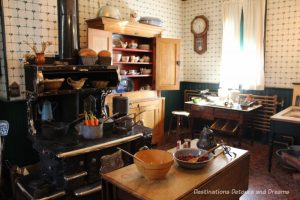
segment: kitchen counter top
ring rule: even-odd
[[[185,102],[185,104],[195,105],[209,107],[220,108],[225,109],[238,111],[245,112],[250,112],[259,108],[263,106],[261,105],[256,105],[249,107],[246,109],[242,109],[240,105],[238,104],[235,106],[231,107],[219,104],[212,102],[203,102],[195,103],[192,101],[187,101],[189,102]]]
[[[298,106],[291,106],[287,108],[276,114],[271,117],[271,120],[287,122],[300,124],[300,107]]]
[[[159,180],[153,180],[149,181],[142,177],[134,164],[128,166],[103,175],[103,179],[108,185],[103,185],[104,189],[103,191],[107,191],[104,196],[106,200],[111,199],[150,199],[157,200],[162,199],[166,200],[171,199],[237,199],[242,195],[241,192],[248,190],[249,172],[249,160],[250,156],[248,151],[235,148],[232,148],[232,152],[236,153],[236,158],[231,158],[223,154],[217,157],[201,169],[195,170],[191,170],[180,168],[174,163],[167,175],[165,179]],[[210,192],[217,191],[222,192],[228,192],[228,194],[219,195],[221,194],[198,194],[197,192]],[[111,184],[114,189],[114,198],[111,195],[108,184]],[[192,147],[195,147],[197,140],[192,140]],[[240,193],[234,194],[233,190],[236,191],[240,191]],[[174,152],[175,148],[169,151]],[[126,192],[129,196],[125,196]]]

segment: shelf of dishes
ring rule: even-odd
[[[135,74],[131,75],[121,75],[121,78],[128,77],[132,77],[130,78],[137,77],[135,78],[142,77],[150,77],[153,75],[149,74]]]
[[[151,76],[152,69],[142,68],[140,68],[140,71],[139,71],[135,69],[128,69],[130,70],[122,69],[120,71],[120,75],[125,75],[133,77],[144,77]]]
[[[144,49],[135,49],[125,48],[121,48],[115,47],[117,48],[113,48],[113,51],[117,51],[132,52],[150,52],[148,53],[152,52],[153,52],[153,51],[149,49],[150,50]]]
[[[123,55],[119,53],[114,53],[113,56],[113,63],[116,64],[152,64],[150,57],[145,55],[141,57],[140,56],[132,55]]]
[[[127,64],[142,65],[150,65],[153,63],[151,62],[113,62],[113,64]]]

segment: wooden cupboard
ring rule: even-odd
[[[130,100],[129,113],[134,115],[136,121],[143,120],[145,126],[153,129],[152,144],[162,144],[164,140],[164,126],[165,104],[165,98],[161,97],[157,97],[157,91],[141,91],[139,92],[130,92],[122,93],[123,96],[127,96]],[[106,101],[107,106],[108,104],[109,110],[109,115],[112,115],[112,100],[113,96],[121,95],[114,93],[116,94],[111,94],[107,96]],[[142,113],[139,115],[137,114]]]
[[[163,30],[161,27],[132,22],[105,18],[87,19],[88,29],[88,47],[96,50],[101,47],[101,50],[105,49],[110,51],[114,54],[120,54],[123,56],[133,56],[137,57],[150,56],[149,62],[138,62],[122,60],[114,60],[113,64],[119,66],[119,70],[135,70],[139,73],[133,74],[122,74],[120,79],[130,79],[133,83],[131,88],[122,93],[123,96],[128,96],[130,103],[130,112],[136,114],[144,111],[137,119],[143,119],[145,125],[153,129],[153,138],[152,143],[159,144],[163,143],[164,137],[164,114],[165,99],[160,97],[160,90],[179,90],[180,54],[180,39],[160,38]],[[139,44],[149,44],[151,48],[147,49],[122,48],[113,45],[115,38],[128,43],[134,41]],[[113,94],[108,96],[107,103],[110,109],[110,115],[112,108],[112,96],[120,94]],[[152,69],[151,74],[141,74],[141,68]],[[111,40],[109,34],[112,34],[112,50],[106,42]],[[148,84],[151,90],[143,91]]]
[[[114,65],[118,65],[120,70],[136,70],[138,74],[126,74],[121,75],[121,78],[129,78],[133,80],[133,91],[141,90],[146,85],[150,85],[152,90],[179,90],[180,44],[180,39],[162,38],[160,37],[162,33],[163,29],[160,27],[138,23],[105,18],[97,18],[93,19],[87,20],[88,28],[88,47],[94,49],[95,51],[104,49],[113,52],[113,54],[120,54],[123,56],[134,56],[142,58],[144,56],[150,56],[150,62],[144,62],[124,61],[120,60],[113,62]],[[146,50],[137,48],[120,48],[116,46],[114,47],[113,43],[114,39],[122,40],[124,43],[134,41],[139,44],[150,44],[150,49]],[[143,68],[152,69],[151,74],[140,74],[140,69]],[[107,41],[111,41],[111,46],[107,45]],[[112,34],[112,39],[110,39],[110,34]]]

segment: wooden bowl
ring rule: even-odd
[[[109,82],[110,81],[101,80],[97,80],[99,81],[92,81],[93,88],[94,87],[100,89],[106,88]]]
[[[162,179],[164,178],[170,169],[173,163],[173,158],[172,154],[166,151],[154,149],[149,149],[151,150],[143,150],[136,153],[135,155],[139,158],[144,161],[144,163],[134,158],[134,162],[137,167],[138,170],[142,176],[149,180]]]
[[[43,81],[44,87],[45,90],[48,91],[55,91],[59,90],[62,85],[62,83],[63,83],[65,79],[63,78],[59,78],[61,79],[46,79]]]

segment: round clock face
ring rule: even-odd
[[[206,24],[205,20],[201,18],[196,18],[192,25],[192,27],[193,31],[197,34],[202,34],[200,33],[204,32],[205,28],[206,28]]]

